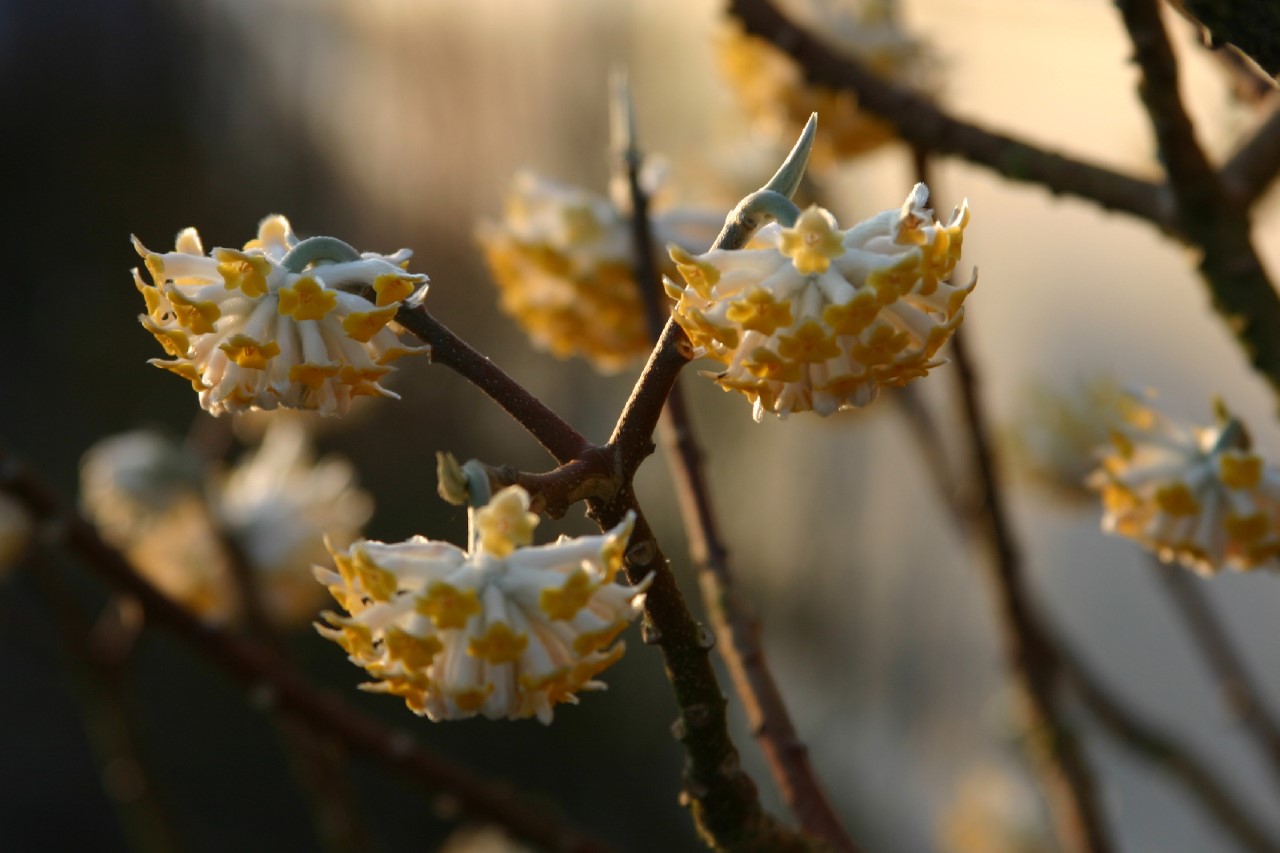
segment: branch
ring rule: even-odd
[[[702,458],[682,388],[675,381],[666,400],[665,416],[659,420],[658,428],[679,501],[691,557],[697,571],[705,608],[717,639],[718,648],[776,784],[803,831],[828,843],[835,850],[856,851],[857,847],[841,823],[811,765],[807,749],[793,725],[781,693],[774,681],[760,639],[760,628],[748,602],[735,585],[726,546],[719,527],[702,466]],[[632,249],[636,282],[641,291],[652,336],[659,340],[669,314],[655,258],[655,247],[648,212],[648,198],[639,181],[641,162],[628,100],[624,94],[617,101],[625,102],[626,120],[614,123],[618,157],[630,195]]]
[[[558,415],[486,357],[477,351],[428,313],[424,308],[402,306],[397,313],[395,321],[431,347],[430,357],[433,363],[447,366],[469,381],[493,400],[519,423],[560,463],[569,462],[588,451],[592,444]]]
[[[1225,628],[1215,614],[1207,598],[1198,585],[1199,580],[1177,566],[1156,562],[1157,569],[1199,651],[1218,682],[1225,703],[1256,742],[1263,756],[1269,763],[1276,780],[1280,784],[1280,727],[1266,706],[1261,692],[1253,680]]]
[[[1183,786],[1245,849],[1259,853],[1280,853],[1280,841],[1269,836],[1269,831],[1238,805],[1241,798],[1229,791],[1229,786],[1198,758],[1174,738],[1132,712],[1119,700],[1104,689],[1098,679],[1062,645],[1058,644],[1062,674],[1097,720],[1122,746],[1135,752],[1164,771]]]
[[[1220,172],[1222,181],[1234,204],[1242,209],[1250,207],[1272,184],[1280,172],[1280,96],[1272,96],[1272,109],[1265,119],[1223,165]]]
[[[399,770],[425,787],[446,791],[459,802],[461,809],[505,827],[514,834],[552,849],[568,851],[606,851],[604,843],[569,825],[507,785],[487,779],[466,768],[445,761],[415,742],[406,732],[390,730],[354,710],[334,696],[318,692],[293,672],[282,668],[276,656],[196,618],[141,577],[120,553],[103,541],[94,529],[76,514],[65,511],[43,483],[0,451],[0,487],[24,505],[36,522],[57,535],[60,545],[89,565],[110,584],[137,597],[149,619],[165,626],[200,654],[224,670],[245,688],[269,693],[276,707],[335,737],[351,749]]]
[[[1194,130],[1178,94],[1177,66],[1155,0],[1116,0],[1134,49],[1134,58],[1142,73],[1138,92],[1147,111],[1174,196],[1180,231],[1201,251],[1200,272],[1211,291],[1215,308],[1235,333],[1254,367],[1280,392],[1280,301],[1251,243],[1248,211],[1232,203],[1195,137]]]
[[[797,62],[810,83],[855,92],[860,107],[892,123],[902,138],[911,145],[935,154],[953,155],[991,169],[1010,180],[1038,184],[1052,192],[1088,200],[1110,210],[1131,214],[1167,230],[1178,230],[1165,190],[1161,185],[1043,149],[1006,134],[986,130],[977,125],[954,118],[924,96],[880,78],[861,62],[836,52],[781,14],[769,0],[731,0],[728,11],[740,20],[748,33],[767,40]]]
[[[1170,0],[1171,5],[1190,20],[1207,30],[1210,45],[1230,44],[1249,57],[1273,78],[1280,75],[1280,17],[1280,6],[1271,0]]]
[[[1028,715],[1028,748],[1040,771],[1058,839],[1068,851],[1108,851],[1112,847],[1106,833],[1099,793],[1081,745],[1066,721],[1058,691],[1061,679],[1061,653],[1027,593],[1021,559],[1000,489],[996,458],[991,449],[990,434],[977,392],[977,380],[967,348],[967,330],[961,329],[952,337],[951,356],[961,394],[970,447],[976,524],[989,556],[984,565],[997,597],[997,612],[1003,646]]]

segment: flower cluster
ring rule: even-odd
[[[482,222],[477,235],[500,292],[500,308],[518,322],[537,346],[563,358],[580,354],[602,371],[617,371],[648,352],[651,344],[641,294],[633,274],[633,252],[628,217],[603,195],[525,174],[518,174],[501,222]],[[704,247],[714,232],[707,233],[708,218],[687,212],[671,211],[653,216],[654,239],[693,248],[700,238]]]
[[[269,428],[261,444],[226,475],[208,474],[202,461],[187,449],[154,432],[142,430],[107,438],[86,452],[81,471],[81,500],[86,512],[107,539],[127,553],[134,565],[166,594],[208,620],[223,621],[237,617],[240,606],[225,535],[253,571],[265,611],[280,625],[295,625],[311,619],[323,595],[311,579],[311,564],[325,556],[325,539],[350,543],[373,511],[369,497],[354,486],[354,471],[345,460],[329,459],[314,463],[305,433],[296,422],[278,422]]]
[[[859,109],[854,93],[809,84],[797,64],[769,41],[748,35],[735,25],[727,27],[718,44],[720,67],[751,118],[773,136],[794,136],[815,111],[822,117],[812,159],[818,163],[859,156],[897,137],[892,125]],[[936,96],[935,64],[923,46],[901,28],[894,0],[796,0],[781,4],[791,19],[810,32],[819,33],[833,49],[865,64],[881,77]]]
[[[666,283],[670,294],[679,300],[673,314],[700,352],[726,365],[719,373],[707,373],[725,389],[743,392],[753,403],[757,422],[767,410],[780,415],[811,409],[824,416],[843,408],[863,406],[874,400],[881,385],[902,385],[944,362],[934,357],[964,317],[962,304],[976,283],[976,275],[961,286],[948,281],[960,256],[964,229],[970,217],[965,203],[945,226],[926,207],[928,188],[918,183],[899,210],[885,211],[847,231],[839,229],[830,213],[814,206],[800,214],[793,227],[766,226],[746,250],[714,250],[695,257],[676,247],[670,251],[686,286]]]
[[[404,346],[387,326],[402,302],[424,284],[426,276],[404,272],[411,253],[404,249],[392,255],[360,254],[330,237],[299,242],[285,217],[273,214],[261,222],[257,237],[239,250],[216,248],[206,256],[196,230],[189,227],[178,234],[175,251],[161,254],[149,251],[135,238],[134,243],[153,281],[147,285],[135,268],[134,282],[144,297],[148,312],[139,318],[173,359],[151,361],[189,380],[200,395],[201,406],[215,415],[281,407],[314,410],[326,415],[345,414],[355,396],[397,396],[378,383],[395,359],[426,348]],[[349,290],[372,289],[375,303]]]
[[[1103,530],[1136,539],[1165,562],[1177,561],[1202,574],[1212,574],[1224,566],[1248,570],[1280,554],[1280,470],[1265,465],[1262,458],[1250,450],[1248,436],[1238,421],[1221,411],[1217,425],[1203,428],[1178,423],[1137,399],[1126,410],[1124,422],[1113,431],[1111,444],[1090,482],[1101,491],[1104,508]]]
[[[363,540],[333,554],[338,571],[316,568],[316,575],[350,616],[324,613],[328,626],[316,625],[320,633],[340,644],[356,663],[378,679],[364,688],[403,697],[411,710],[434,720],[466,718],[481,714],[490,718],[536,718],[549,724],[556,703],[577,701],[575,691],[605,688],[594,677],[621,657],[625,644],[613,641],[636,614],[647,582],[631,587],[614,582],[633,523],[632,517],[604,535],[560,539],[552,545],[530,546],[538,517],[528,511],[529,495],[514,485],[497,493],[485,507],[471,510],[470,551],[419,536],[394,545]]]

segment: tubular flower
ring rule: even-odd
[[[257,237],[239,250],[217,248],[205,256],[198,233],[191,227],[178,234],[175,251],[161,254],[149,251],[134,237],[135,248],[145,261],[152,283],[147,285],[136,268],[132,273],[148,309],[139,319],[173,359],[150,361],[189,380],[198,392],[202,407],[214,415],[280,407],[318,411],[326,415],[345,414],[356,395],[398,397],[378,383],[395,359],[427,348],[403,346],[388,325],[402,301],[426,282],[426,276],[404,271],[411,252],[403,249],[392,255],[361,254],[327,237],[299,243],[285,217],[275,214],[262,220]],[[372,287],[375,303],[347,290]],[[314,249],[321,241],[342,249],[316,255]]]
[[[622,656],[625,644],[613,641],[637,612],[647,581],[631,587],[614,582],[633,523],[633,516],[603,535],[560,539],[552,545],[531,546],[537,516],[528,512],[529,495],[516,485],[497,493],[485,507],[470,511],[470,551],[419,536],[394,545],[361,539],[345,551],[333,551],[337,572],[317,567],[314,573],[349,615],[323,614],[329,626],[317,625],[318,632],[338,643],[377,680],[362,687],[403,697],[410,709],[433,720],[466,718],[481,714],[490,718],[536,718],[549,724],[557,702],[578,702],[574,692],[606,687],[594,677]]]
[[[1201,574],[1209,575],[1226,566],[1247,570],[1274,558],[1280,551],[1280,470],[1265,464],[1262,458],[1251,451],[1248,436],[1241,424],[1221,410],[1216,426],[1201,428],[1178,423],[1135,398],[1133,405],[1126,409],[1124,421],[1112,432],[1112,440],[1090,482],[1103,493],[1103,530],[1135,539],[1165,562],[1176,561]]]
[[[270,426],[261,444],[227,474],[207,471],[203,462],[190,451],[156,433],[143,430],[115,436],[98,443],[85,454],[81,469],[81,503],[105,538],[124,551],[139,571],[169,596],[208,620],[223,621],[235,618],[241,610],[225,535],[253,571],[265,611],[281,626],[297,625],[313,615],[322,595],[311,579],[311,564],[325,556],[325,540],[351,542],[371,513],[371,499],[355,487],[352,468],[342,459],[314,461],[301,425],[287,422]]]
[[[809,84],[796,62],[770,42],[747,34],[736,24],[726,27],[717,45],[721,69],[751,119],[771,135],[793,139],[814,111],[822,117],[813,153],[815,164],[862,155],[897,137],[891,124],[861,110],[853,92]],[[794,22],[817,35],[833,49],[863,63],[885,79],[937,97],[935,62],[920,42],[911,37],[901,26],[894,0],[793,0],[779,4]]]
[[[960,256],[964,229],[970,217],[965,202],[944,226],[925,205],[929,190],[918,183],[899,210],[885,211],[847,231],[839,229],[830,213],[814,206],[801,213],[793,227],[767,226],[758,233],[751,248],[736,251],[714,250],[695,257],[676,247],[670,251],[686,286],[667,281],[668,294],[678,299],[673,315],[701,353],[726,365],[722,371],[708,374],[726,390],[742,391],[753,403],[757,422],[767,410],[782,415],[810,409],[824,415],[873,402],[881,385],[903,385],[945,361],[934,356],[963,319],[963,302],[976,283],[976,274],[963,286],[947,282]]]
[[[476,233],[500,292],[500,307],[524,329],[536,346],[562,358],[580,354],[605,373],[616,371],[649,351],[651,342],[640,291],[633,275],[633,257],[628,217],[602,195],[523,173],[517,176],[501,222],[483,222]],[[692,248],[696,239],[713,237],[697,233],[710,223],[695,213],[673,211],[653,217],[654,238]]]

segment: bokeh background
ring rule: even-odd
[[[672,199],[725,210],[777,166],[779,145],[752,130],[714,63],[723,14],[715,0],[527,0],[118,0],[0,1],[0,197],[6,210],[0,330],[0,439],[73,500],[79,457],[97,438],[145,424],[183,435],[202,414],[185,383],[144,364],[159,351],[138,325],[129,233],[160,249],[184,226],[197,225],[207,245],[241,245],[267,212],[286,213],[300,234],[335,234],[368,251],[415,250],[415,269],[431,274],[430,310],[593,438],[604,440],[636,372],[610,377],[535,352],[502,314],[472,236],[478,218],[496,215],[513,173],[522,168],[602,191],[608,176],[606,82],[611,67],[629,69],[644,147],[666,159]],[[1043,832],[1043,809],[1019,758],[987,591],[964,543],[955,535],[901,415],[891,404],[833,417],[752,423],[746,403],[689,374],[688,386],[741,582],[764,622],[766,647],[818,769],[856,835],[870,850],[938,850],[948,820],[974,815],[998,837]],[[1211,396],[1222,395],[1276,459],[1275,397],[1248,368],[1193,272],[1193,259],[1148,226],[950,161],[937,164],[934,194],[940,214],[965,195],[974,209],[962,266],[982,269],[967,322],[992,415],[1014,425],[1032,387],[1068,391],[1095,374],[1158,389],[1165,410],[1207,422]],[[291,640],[310,678],[442,752],[506,778],[627,851],[700,849],[676,796],[681,753],[668,731],[675,712],[658,658],[632,631],[629,655],[605,676],[611,688],[557,714],[555,723],[427,723],[389,698],[356,693],[361,675],[334,646],[304,631]],[[1158,173],[1119,18],[1104,0],[906,2],[905,19],[941,58],[946,102],[956,113],[1144,176]],[[1223,707],[1141,552],[1097,532],[1098,509],[1062,506],[1012,475],[1009,495],[1037,596],[1118,693],[1181,735],[1232,780],[1248,806],[1280,831],[1278,796]],[[272,723],[229,680],[158,629],[144,634],[128,689],[146,733],[142,748],[185,850],[315,850],[320,843]],[[129,795],[96,765],[64,647],[36,584],[20,571],[0,587],[0,850],[127,850],[112,798]],[[352,459],[378,507],[366,534],[388,540],[419,533],[460,540],[465,514],[435,498],[434,451],[540,470],[550,461],[502,412],[446,370],[404,362],[393,386],[405,399],[369,405],[352,421],[325,425],[319,445]],[[1140,852],[1232,849],[1177,791],[1088,728],[1121,848]],[[432,849],[455,827],[444,805],[356,756],[350,766],[373,850]],[[1280,577],[1261,572],[1217,577],[1208,589],[1269,695],[1280,706]],[[1173,23],[1188,98],[1207,148],[1220,155],[1256,121],[1180,23]],[[900,204],[913,179],[906,149],[893,146],[820,178],[842,223]],[[697,595],[661,459],[642,469],[641,494],[690,597]],[[920,386],[948,436],[958,430],[947,367]],[[1258,208],[1255,236],[1271,268],[1280,269],[1275,198]],[[735,704],[736,740],[771,806],[779,802]],[[75,588],[90,607],[105,598],[95,579],[74,568]],[[591,526],[572,516],[543,531],[581,533]]]

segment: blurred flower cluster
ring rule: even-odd
[[[311,575],[311,564],[326,558],[325,539],[342,544],[354,539],[372,512],[372,500],[355,486],[355,472],[347,461],[335,458],[314,462],[305,430],[293,420],[276,420],[267,430],[260,445],[228,471],[210,468],[196,452],[155,431],[139,430],[104,439],[86,453],[81,468],[81,501],[85,512],[108,541],[120,548],[149,580],[171,597],[212,622],[235,620],[243,607],[233,574],[233,560],[244,560],[254,577],[267,614],[283,627],[312,620],[324,594]]]
[[[500,293],[500,308],[517,322],[537,346],[561,358],[580,355],[602,371],[615,372],[648,353],[651,342],[642,297],[634,272],[635,263],[629,214],[605,196],[522,172],[516,178],[501,220],[482,223],[476,233]],[[672,209],[652,215],[653,235],[659,245],[671,243],[693,249],[706,247],[720,224],[719,218],[695,211]]]
[[[434,720],[466,718],[480,714],[490,718],[536,718],[549,724],[556,703],[577,701],[576,691],[604,688],[594,677],[621,657],[625,646],[615,638],[637,614],[645,584],[630,587],[615,582],[631,530],[632,516],[604,535],[560,539],[543,547],[530,544],[538,518],[529,511],[529,495],[517,485],[498,492],[486,506],[470,511],[469,550],[419,536],[394,544],[362,540],[333,554],[337,572],[317,568],[316,575],[348,615],[323,614],[331,627],[317,626],[322,634],[340,644],[354,662],[378,679],[364,688],[403,697],[409,708]]]
[[[173,359],[150,362],[188,379],[199,393],[202,407],[214,414],[281,407],[314,410],[326,415],[345,414],[357,396],[397,396],[379,384],[395,359],[426,348],[404,346],[388,326],[402,302],[426,283],[426,276],[404,272],[411,252],[403,249],[392,255],[361,254],[331,237],[299,241],[285,217],[273,214],[261,221],[257,237],[239,250],[217,248],[205,256],[199,235],[192,227],[179,232],[174,252],[154,253],[133,239],[153,282],[147,285],[135,268],[134,282],[146,301],[147,312],[139,318]],[[358,292],[367,289],[375,296],[372,303]]]
[[[678,300],[673,314],[700,352],[726,366],[710,376],[726,390],[741,391],[753,402],[757,422],[767,411],[782,415],[811,409],[825,416],[841,409],[864,406],[875,399],[881,386],[906,384],[944,361],[935,356],[962,320],[964,300],[976,284],[976,274],[961,285],[949,281],[959,259],[969,212],[963,204],[945,225],[934,220],[925,185],[917,183],[900,209],[885,211],[849,230],[840,230],[830,212],[813,206],[801,214],[791,228],[774,223],[761,230],[747,250],[715,250],[696,256],[675,247],[671,253],[685,286],[668,281],[669,295]]]
[[[777,138],[793,138],[813,112],[823,117],[814,149],[814,161],[820,165],[864,154],[896,138],[896,132],[890,124],[861,110],[855,95],[847,90],[835,90],[807,83],[800,67],[774,44],[743,32],[736,22],[725,27],[717,45],[721,69],[749,116],[765,133]],[[906,32],[900,21],[895,0],[782,0],[777,6],[808,32],[817,33],[834,49],[861,62],[885,79],[936,96],[938,87],[936,63],[922,43]]]

